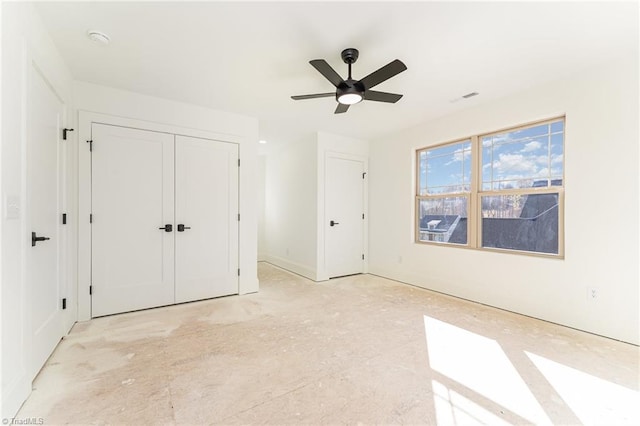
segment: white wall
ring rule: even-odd
[[[265,233],[266,251],[265,260],[276,265],[311,279],[315,280],[317,275],[316,248],[317,201],[316,197],[317,179],[317,139],[314,134],[305,138],[278,148],[269,153],[266,158],[265,203]]]
[[[346,154],[361,157],[366,164],[368,153],[368,142],[333,134],[318,132],[302,140],[279,147],[268,152],[266,156],[265,207],[264,233],[266,252],[264,259],[271,263],[316,281],[329,280],[325,259],[325,164],[327,154],[332,153]]]
[[[265,230],[265,221],[266,171],[266,155],[258,155],[257,183],[258,222],[257,224],[258,230],[258,247],[257,251],[258,261],[265,261],[267,252]]]
[[[257,157],[258,119],[174,101],[139,94],[83,82],[73,82],[75,106],[80,110],[147,122],[152,126],[168,126],[206,132],[224,137],[239,143],[239,151],[241,163],[239,184],[240,186],[239,209],[241,216],[239,242],[240,246],[239,261],[241,272],[239,283],[240,295],[258,291],[257,267],[257,219],[258,215],[257,194]],[[82,268],[88,261],[88,239],[82,239],[80,249],[80,257],[81,273],[78,280],[81,289],[88,288],[89,282],[88,268]],[[87,164],[86,158],[87,150],[86,144],[80,142],[79,151],[79,163],[80,173],[86,170]],[[88,311],[81,308],[88,305],[88,292],[80,291],[80,320],[88,318]],[[88,225],[86,221],[80,223],[80,235],[88,235]],[[88,138],[87,129],[80,129],[81,142]],[[79,185],[81,195],[87,183],[81,181]],[[80,212],[85,207],[81,198]]]
[[[12,417],[31,390],[31,372],[28,371],[31,351],[30,305],[31,291],[26,280],[25,260],[29,247],[27,223],[31,213],[27,202],[26,161],[26,121],[28,93],[27,79],[34,65],[39,69],[65,104],[67,111],[64,124],[68,127],[74,127],[70,113],[72,106],[71,76],[48,35],[39,17],[30,4],[2,2],[2,126],[1,163],[1,201],[3,205],[0,232],[2,240],[0,262],[1,268],[2,376],[0,416],[4,418]],[[8,196],[19,198],[20,210],[20,219],[5,219],[4,205]],[[72,294],[75,284],[73,256],[65,258],[65,264],[69,268],[64,288]],[[75,297],[67,293],[68,308],[65,312],[65,323],[69,328],[75,319]],[[64,229],[70,234],[62,237],[74,241],[73,226]],[[75,141],[71,134],[66,147],[74,147]],[[69,216],[69,224],[73,223],[74,218]]]
[[[639,136],[638,55],[496,101],[431,121],[397,134],[374,141],[371,146],[370,169],[370,269],[372,273],[635,344],[639,344],[639,223],[638,194]],[[415,149],[480,133],[560,115],[566,114],[565,168],[565,259],[561,260],[413,243]],[[599,299],[590,302],[586,297],[588,287],[599,288]]]

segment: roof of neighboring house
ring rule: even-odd
[[[531,194],[527,196],[519,218],[483,218],[482,225],[482,246],[545,253],[558,253],[559,248],[558,235],[558,194]],[[435,220],[440,220],[434,231],[446,232],[455,222],[458,216],[454,215],[426,215],[421,218],[420,225],[421,230],[426,230],[429,222]],[[468,240],[467,235],[467,218],[461,217],[452,232],[447,242],[457,244],[466,244]]]
[[[450,227],[456,220],[460,216],[456,215],[426,215],[421,218],[420,223],[420,228],[425,231],[428,227],[428,223],[434,220],[439,220],[440,222],[434,229],[438,231],[447,231]]]
[[[519,218],[484,218],[482,222],[482,246],[546,253],[558,253],[559,248],[558,241],[558,194],[532,194],[527,196]]]
[[[461,218],[457,225],[450,237],[449,240],[450,243],[459,244],[466,244],[468,240],[467,235],[467,218]]]

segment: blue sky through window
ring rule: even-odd
[[[513,188],[525,188],[535,186],[550,186],[562,179],[563,175],[563,157],[564,119],[554,122],[548,123],[514,131],[487,136],[481,138],[482,150],[482,190],[497,190]]]
[[[480,172],[481,180],[480,190],[487,191],[514,188],[523,188],[559,185],[563,179],[564,129],[564,118],[555,121],[507,132],[481,137],[480,142],[481,168]],[[470,139],[420,151],[419,156],[419,195],[427,195],[466,192],[470,191],[472,158]]]
[[[471,140],[467,140],[460,142],[427,150],[420,152],[420,191],[421,195],[430,194],[468,192],[469,190],[471,175]]]

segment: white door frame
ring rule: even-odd
[[[146,121],[115,116],[80,110],[78,124],[78,223],[78,314],[77,321],[91,320],[91,299],[88,288],[91,284],[91,226],[89,222],[89,216],[91,212],[91,155],[87,141],[91,140],[91,123],[98,123],[151,131],[208,139],[215,141],[238,144],[239,152],[242,151],[243,138],[235,135],[217,133]],[[240,281],[239,295],[249,292],[242,288],[242,281]],[[239,256],[242,249],[242,239],[239,235]],[[241,187],[238,187],[240,201]],[[242,215],[241,205],[238,209]]]
[[[368,199],[368,157],[364,156],[333,151],[326,151],[320,159],[321,163],[318,169],[319,173],[318,178],[318,221],[317,225],[318,245],[318,264],[317,281],[324,281],[329,280],[329,273],[327,268],[325,250],[326,252],[326,222],[327,218],[326,211],[326,171],[327,159],[332,158],[359,161],[364,164],[364,171],[365,175],[363,188],[364,194],[363,208],[365,216],[363,223],[363,249],[365,257],[363,265],[363,273],[368,273],[368,265],[369,254],[368,245],[369,233],[368,226],[369,222]]]

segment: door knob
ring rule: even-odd
[[[42,241],[50,240],[50,238],[48,237],[42,237],[44,236],[38,237],[36,236],[36,232],[32,232],[32,238],[31,236],[32,244],[32,248],[34,245],[35,247],[37,242]]]
[[[338,225],[340,223],[333,221],[335,220],[331,220],[330,222],[330,226]]]
[[[163,227],[161,227],[157,229],[164,230],[166,231],[164,232],[172,232],[173,229],[172,224],[167,224]]]
[[[177,231],[180,232],[184,232],[184,230],[189,229],[191,229],[191,227],[186,226],[183,224],[178,224],[177,227]]]

